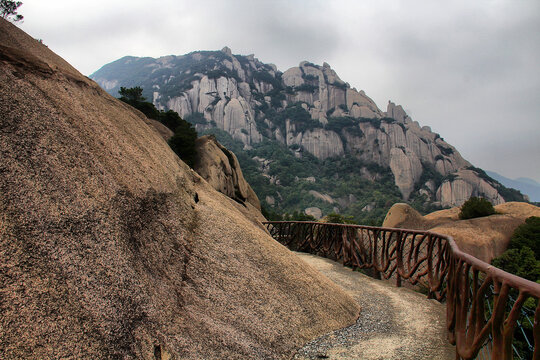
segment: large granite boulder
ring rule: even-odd
[[[242,212],[244,206],[215,190],[176,156],[142,113],[112,97],[40,43],[10,23],[0,18],[0,352],[3,359],[191,359],[290,358],[295,348],[324,333],[354,323],[359,313],[358,305],[345,293],[274,240]]]
[[[258,197],[243,176],[240,165],[235,154],[220,144],[215,137],[210,135],[200,137],[196,140],[195,145],[197,153],[194,166],[194,170],[206,180],[213,188],[245,206],[249,206],[260,212],[261,208]]]
[[[458,245],[460,249],[488,263],[495,257],[500,256],[506,249],[514,230],[530,216],[540,216],[540,208],[531,204],[518,202],[509,202],[494,206],[497,214],[489,216],[463,220],[459,219],[460,208],[456,207],[439,211],[423,216],[407,204],[395,204],[389,211],[383,223],[384,227],[428,230],[439,233],[452,236]]]

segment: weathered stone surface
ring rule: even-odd
[[[372,116],[357,116],[350,114],[354,117],[364,117],[368,118],[375,117],[381,117],[381,112],[376,105],[373,100],[366,96],[363,91],[359,92],[354,89],[348,88],[346,92],[347,103],[346,104],[348,109],[352,110],[355,106],[359,108],[364,115],[368,115],[372,114]]]
[[[322,218],[322,212],[320,208],[315,207],[305,208],[304,212],[306,215],[310,215],[314,217],[314,218],[318,220]]]
[[[310,190],[309,193],[311,195],[318,199],[322,200],[331,204],[335,203],[335,201],[332,197],[327,194],[322,194],[314,190]]]
[[[327,111],[333,108],[331,116],[351,116],[357,118],[379,118],[383,116],[394,118],[398,123],[382,123],[379,129],[366,122],[358,124],[364,137],[344,135],[347,140],[347,149],[343,148],[343,143],[339,135],[321,128],[299,133],[295,130],[294,124],[287,122],[286,133],[282,134],[279,128],[274,128],[274,137],[279,141],[288,145],[297,144],[320,159],[342,155],[347,151],[360,154],[359,157],[366,162],[374,162],[384,167],[390,167],[404,198],[408,198],[423,170],[421,163],[429,164],[444,177],[470,165],[454,148],[436,136],[426,127],[420,128],[417,123],[412,121],[400,105],[389,102],[386,113],[381,112],[373,101],[362,91],[340,87],[345,84],[328,64],[318,67],[304,61],[282,74],[282,79],[285,86],[297,87],[306,83],[306,78],[318,85],[317,92],[300,91],[288,97],[290,102],[302,102],[309,105],[308,109],[312,118],[321,122],[321,127],[328,122]],[[185,117],[194,111],[203,112],[209,121],[214,121],[218,127],[228,132],[247,146],[262,141],[262,135],[257,130],[252,94],[248,83],[237,84],[235,80],[222,77],[217,80],[202,76],[201,80],[193,83],[194,87],[182,96],[171,99],[168,105]],[[422,190],[428,195],[445,206],[451,204],[460,204],[470,194],[489,189],[489,185],[468,177],[467,179],[444,184],[431,192],[427,189]],[[271,85],[260,81],[253,81],[256,92],[265,93],[271,90]],[[214,100],[216,95],[221,99],[213,108],[211,112],[206,111]],[[400,152],[395,148],[407,148],[406,152]],[[491,199],[500,202],[494,193]],[[271,97],[267,97],[266,102],[270,105]],[[234,59],[228,66],[234,68]],[[440,149],[448,149],[444,155]],[[253,59],[253,68],[258,66]]]
[[[510,202],[494,206],[498,214],[489,216],[465,220],[459,220],[458,215],[460,210],[457,206],[451,209],[434,212],[423,217],[407,204],[395,204],[389,211],[382,226],[401,228],[429,230],[435,232],[452,236],[461,250],[466,252],[488,263],[495,257],[500,256],[506,249],[511,236],[517,226],[522,225],[527,217],[534,216],[540,216],[540,208],[531,204],[516,202]]]
[[[393,102],[389,101],[387,107],[387,109],[386,116],[394,119],[400,122],[404,123],[406,118],[408,117],[401,105],[396,106]]]
[[[392,206],[388,212],[385,218],[383,223],[383,227],[398,228],[420,229],[424,229],[425,220],[423,218],[421,214],[409,205],[404,203],[397,203]]]
[[[285,85],[295,87],[304,84],[304,81],[302,77],[302,72],[300,68],[298,67],[294,67],[289,69],[282,74],[282,79]]]
[[[415,153],[399,148],[393,148],[390,152],[390,166],[395,178],[395,183],[401,191],[404,199],[408,199],[409,195],[414,189],[415,184],[419,180],[422,173],[422,165]]]
[[[221,50],[221,51],[226,54],[226,55],[230,57],[232,56],[232,52],[230,48],[226,46]]]
[[[112,97],[48,49],[10,23],[0,19],[0,206],[0,282],[1,286],[0,347],[4,359],[40,359],[63,358],[100,359],[156,359],[156,354],[177,359],[290,358],[294,349],[321,334],[354,323],[360,309],[349,296],[272,239],[255,219],[246,216],[245,207],[215,190],[176,156],[142,114]]]
[[[313,130],[303,133],[299,142],[292,142],[295,143],[299,143],[304,149],[320,159],[324,159],[331,157],[343,155],[344,151],[343,144],[339,136],[335,132],[318,128]]]
[[[457,177],[453,180],[443,182],[436,193],[437,202],[438,200],[443,207],[455,205],[460,206],[472,196],[480,196],[486,198],[495,205],[505,202],[504,200],[497,190],[484,180],[480,178],[471,170],[460,170],[455,173]]]
[[[183,94],[179,94],[179,96],[171,98],[167,103],[167,108],[172,110],[176,112],[183,118],[193,113],[192,107],[188,97],[187,97],[185,93],[181,93]]]
[[[174,135],[173,131],[168,128],[164,125],[158,121],[150,119],[149,120],[151,124],[154,127],[166,142],[168,140]]]
[[[225,148],[216,140],[214,136],[204,136],[197,139],[195,144],[197,153],[194,166],[194,170],[206,180],[213,188],[226,195],[234,200],[243,204],[249,203],[260,212],[260,202],[254,191],[244,178],[238,161],[234,153]],[[257,216],[263,221],[262,215],[258,212]]]
[[[379,114],[367,106],[359,106],[355,104],[350,107],[350,112],[349,112],[352,117],[359,118],[375,118],[379,117]]]

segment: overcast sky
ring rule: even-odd
[[[89,75],[105,64],[127,55],[157,57],[172,54],[179,55],[198,50],[218,50],[227,44],[235,54],[253,54],[263,62],[276,64],[282,72],[304,60],[320,64],[327,61],[343,80],[364,91],[385,111],[388,100],[402,105],[411,117],[423,126],[427,125],[453,145],[474,165],[512,178],[527,177],[540,181],[540,0],[458,0],[446,1],[384,0],[280,1],[234,0],[178,1],[101,0],[85,1],[61,0],[24,0],[18,12],[26,17],[20,27],[46,44],[84,74]]]

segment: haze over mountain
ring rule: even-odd
[[[531,201],[536,202],[540,202],[540,183],[539,183],[532,179],[524,178],[511,179],[503,176],[495,172],[490,171],[486,171],[487,174],[504,185],[508,187],[514,188],[520,191],[529,197]]]
[[[471,196],[482,196],[497,204],[507,201],[525,199],[517,191],[509,190],[463,159],[457,150],[427,126],[422,127],[408,116],[401,106],[389,102],[384,112],[363,91],[352,88],[326,63],[321,66],[306,61],[281,73],[275,65],[262,63],[252,55],[234,55],[226,46],[220,51],[198,51],[181,56],[167,56],[156,59],[150,58],[125,57],[103,67],[90,76],[114,96],[120,87],[142,86],[146,95],[159,109],[172,109],[195,125],[200,133],[225,131],[216,135],[231,149],[246,152],[247,156],[238,155],[247,178],[265,206],[284,211],[307,211],[318,217],[331,211],[344,212],[362,219],[373,210],[384,214],[393,201],[409,200],[424,209],[460,205]],[[259,168],[258,172],[248,171],[254,167]],[[242,145],[235,147],[234,141]]]

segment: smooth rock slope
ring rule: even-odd
[[[358,316],[359,308],[350,297],[279,244],[240,211],[241,204],[216,191],[177,157],[147,119],[142,114],[112,97],[44,46],[8,22],[0,20],[0,356],[4,359],[108,359],[201,359],[288,358],[298,346],[322,333],[351,324]]]

